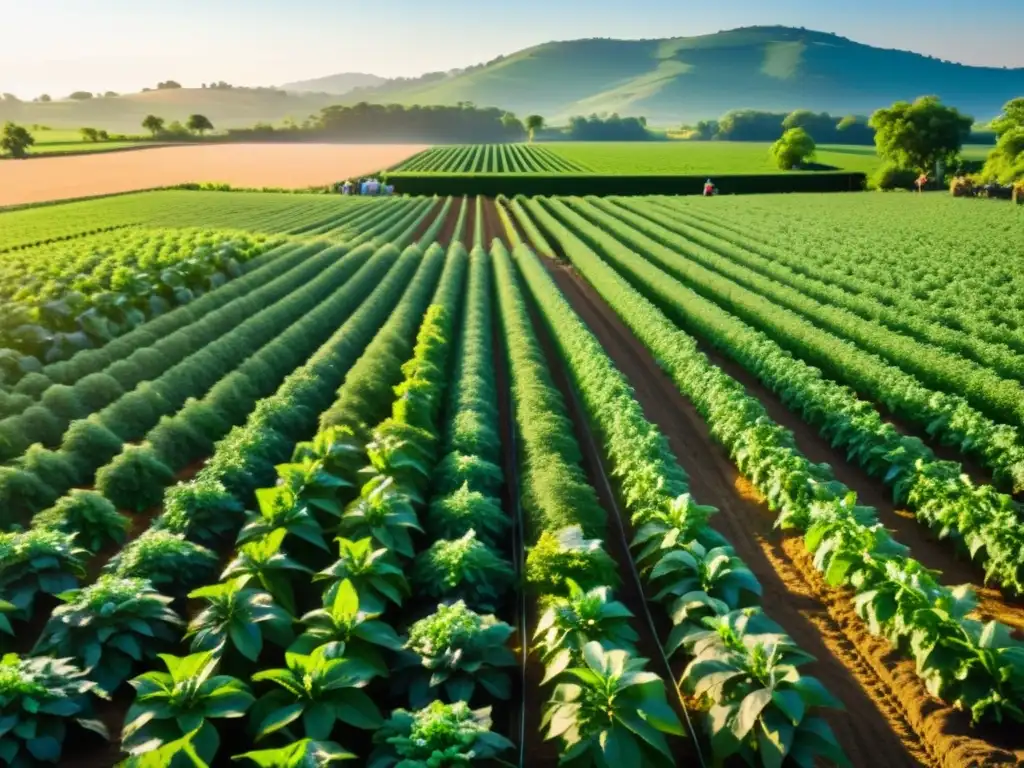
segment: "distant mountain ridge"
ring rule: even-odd
[[[980,120],[990,120],[1007,100],[1024,94],[1024,68],[1004,69],[963,65],[915,53],[872,47],[829,33],[779,26],[742,28],[703,36],[644,40],[589,39],[546,43],[466,69],[385,83],[351,91],[341,99],[345,104],[359,101],[453,105],[462,102],[501,107],[522,115],[535,111],[556,120],[572,116],[618,112],[623,115],[645,115],[651,123],[672,123],[717,117],[733,108],[784,111],[803,108],[840,114],[867,113],[898,100],[932,93]]]
[[[344,95],[358,88],[372,88],[386,83],[387,79],[376,75],[364,73],[343,73],[339,74],[288,83],[278,86],[280,90],[296,93],[323,93],[335,95]]]

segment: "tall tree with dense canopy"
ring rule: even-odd
[[[780,139],[773,144],[770,150],[771,155],[781,170],[788,170],[813,159],[816,149],[815,141],[807,131],[800,127],[787,129]]]
[[[889,108],[877,110],[870,119],[870,126],[875,129],[875,142],[879,156],[900,167],[929,174],[936,169],[940,162],[947,166],[952,163],[970,134],[974,118],[962,114],[955,108],[943,105],[937,96],[923,96],[911,103],[903,101],[897,102]]]
[[[533,142],[535,137],[536,132],[544,128],[545,122],[543,116],[534,114],[526,117],[525,121],[525,125],[529,135],[530,142]]]
[[[8,154],[14,158],[23,158],[27,156],[29,147],[35,144],[35,139],[27,129],[9,121],[4,125],[0,140],[0,151]]]
[[[199,114],[193,114],[188,119],[186,126],[188,130],[201,135],[206,131],[215,129],[212,123],[206,116]]]
[[[148,115],[142,122],[142,127],[147,130],[155,137],[163,130],[165,123],[164,119],[155,115]]]

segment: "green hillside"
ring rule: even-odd
[[[1024,69],[1009,70],[966,66],[908,52],[875,48],[829,34],[785,27],[755,27],[696,37],[636,41],[596,39],[546,43],[448,76],[431,75],[416,81],[390,82],[378,87],[353,91],[343,100],[427,104],[455,104],[461,101],[504,107],[519,114],[537,111],[554,120],[594,112],[645,115],[651,123],[664,124],[716,117],[731,109],[745,108],[780,111],[804,108],[835,113],[865,113],[897,100],[933,93],[984,121],[993,117],[1007,100],[1024,93]]]

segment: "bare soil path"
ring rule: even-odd
[[[246,187],[268,187],[301,188],[326,184],[383,170],[424,149],[422,145],[267,144],[208,144],[203,145],[160,147],[142,151],[107,153],[66,157],[50,157],[0,163],[0,206],[110,194],[194,182],[217,182]]]

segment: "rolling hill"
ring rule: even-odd
[[[899,99],[934,93],[980,120],[989,120],[1009,98],[1024,94],[1024,69],[1001,69],[968,66],[909,52],[876,48],[832,34],[785,27],[752,27],[702,36],[646,40],[593,39],[546,43],[479,66],[441,76],[434,74],[412,81],[391,81],[375,88],[358,89],[347,94],[342,101],[380,101],[407,104],[455,104],[461,101],[500,106],[521,115],[536,111],[553,120],[580,114],[617,112],[624,115],[645,115],[654,125],[717,117],[731,109],[745,108],[780,111],[804,108],[841,114],[866,113]]]
[[[363,73],[343,73],[312,79],[287,83],[279,86],[281,90],[297,93],[323,93],[335,95],[344,95],[357,88],[369,88],[379,86],[387,82],[387,79],[376,75]]]

